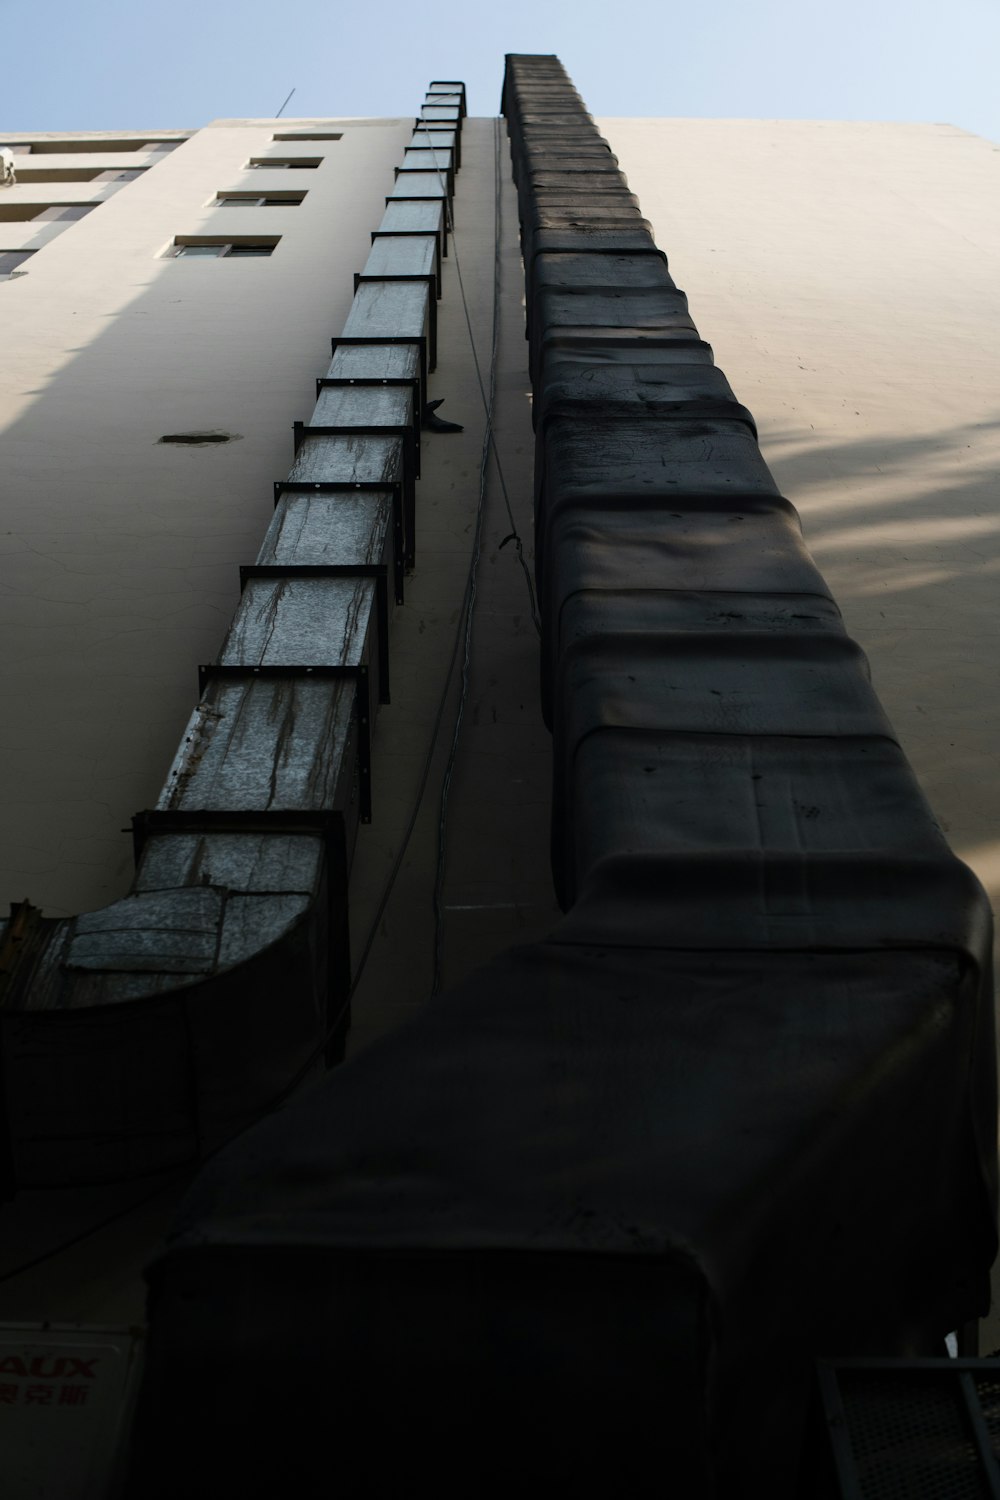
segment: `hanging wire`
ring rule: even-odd
[[[285,99],[274,118],[280,118],[285,108],[290,101],[296,91],[294,86]]]
[[[461,685],[449,755],[442,781],[438,825],[438,848],[433,900],[434,920],[434,959],[431,996],[440,992],[443,980],[444,898],[448,805],[468,691],[473,625],[490,454],[492,450],[499,474],[500,467],[493,441],[493,431],[500,321],[502,196],[501,191],[499,121],[494,121],[494,274],[488,396],[483,384],[464,292],[463,298],[479,383],[484,398],[485,426],[481,455],[475,532],[464,614],[464,644]]]
[[[317,1046],[265,1113],[280,1107],[309,1073],[343,1024],[366,967],[421,810],[455,670],[460,645],[464,644],[462,682],[451,745],[442,785],[438,827],[438,855],[434,889],[435,937],[432,995],[440,989],[443,933],[443,872],[448,800],[468,686],[473,608],[475,602],[489,458],[493,453],[512,524],[513,520],[493,435],[493,416],[500,321],[502,190],[500,121],[494,123],[494,270],[489,394],[484,383],[460,263],[449,199],[444,199],[461,299],[474,365],[484,405],[485,425],[479,470],[479,487],[474,538],[459,619],[417,792],[401,842],[373,918],[355,972],[347,1000]],[[540,625],[531,591],[532,608],[537,629]],[[442,187],[443,181],[434,149],[435,165]]]
[[[495,375],[488,395],[483,378],[462,275],[458,243],[451,206],[435,148],[431,142],[429,146],[440,186],[445,189],[444,203],[447,226],[452,239],[452,256],[455,264],[467,330],[482,404],[487,423],[488,442],[495,464],[511,531],[500,544],[501,550],[509,542],[514,542],[516,555],[525,578],[532,620],[537,634],[541,637],[542,630],[533,581],[515,519],[492,423],[492,412],[495,395]],[[494,322],[494,335],[491,361],[496,364],[498,316],[496,309],[500,272],[500,245],[499,228],[501,204],[500,139],[500,120],[494,120],[495,226],[497,230],[495,241]],[[419,129],[430,136],[430,127],[422,124]]]

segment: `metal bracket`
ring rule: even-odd
[[[388,640],[389,622],[387,575],[388,569],[386,563],[310,564],[258,564],[240,566],[240,586],[242,594],[249,580],[255,578],[269,579],[334,578],[371,578],[375,580],[379,633],[378,651],[379,661],[379,702],[390,703],[389,674],[390,666]]]
[[[419,352],[421,392],[426,395],[428,366],[427,355],[427,335],[400,335],[389,336],[339,336],[331,338],[331,355],[336,354],[338,347],[369,347],[416,346]]]
[[[420,475],[419,444],[416,426],[411,422],[399,424],[354,423],[310,424],[298,420],[293,423],[294,454],[297,454],[304,438],[311,436],[348,436],[401,437],[404,441],[404,483],[409,484]]]
[[[443,212],[440,231],[421,229],[386,229],[378,228],[370,232],[370,238],[373,245],[378,238],[427,238],[434,237],[437,241],[435,260],[435,267],[438,284],[438,299],[441,295],[442,258],[447,256],[447,217]]]
[[[436,369],[437,343],[437,309],[436,304],[441,295],[440,281],[435,273],[391,274],[369,276],[356,272],[354,276],[355,296],[360,285],[382,282],[412,284],[426,283],[428,288],[428,370]]]
[[[397,603],[403,603],[403,574],[405,565],[411,566],[414,553],[414,531],[415,517],[411,512],[405,516],[407,532],[404,545],[410,550],[404,553],[403,484],[399,481],[335,481],[298,482],[285,480],[273,483],[275,509],[284,494],[340,494],[356,492],[391,493],[393,506],[395,583]]]
[[[409,165],[397,165],[394,169],[395,181],[411,172],[432,172],[444,178],[449,201],[453,198],[455,190],[454,164],[450,162],[439,162],[436,158],[439,151],[451,153],[451,148],[441,148],[409,146],[407,150],[413,152],[425,152],[436,159],[429,164],[422,163]]]
[[[356,689],[356,705],[359,730],[358,751],[361,821],[370,824],[372,807],[371,786],[371,713],[369,671],[367,665],[325,664],[308,665],[296,664],[268,664],[217,663],[199,665],[199,692],[202,697],[210,681],[297,680],[311,680],[353,681]]]
[[[381,387],[396,388],[409,387],[412,393],[415,426],[419,427],[419,377],[402,376],[368,377],[336,377],[326,376],[316,378],[315,384],[317,399],[324,388],[377,388]]]

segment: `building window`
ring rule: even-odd
[[[98,203],[79,203],[77,204],[50,205],[33,216],[33,222],[51,222],[75,220],[81,219],[99,205]]]
[[[320,167],[323,157],[288,157],[263,157],[251,158],[247,164],[248,170],[314,169]]]
[[[19,250],[17,251],[0,251],[0,277],[8,278],[13,274],[25,274],[17,269],[36,252],[29,250]]]
[[[100,167],[57,167],[53,168],[25,167],[18,164],[16,169],[19,184],[38,183],[103,181],[114,179],[118,174],[112,171],[104,172]]]
[[[319,141],[339,141],[342,137],[342,133],[310,132],[294,132],[290,133],[277,133],[273,135],[272,139],[279,142]]]
[[[0,204],[0,221],[39,222],[48,222],[81,218],[94,208],[99,206],[99,202],[68,204],[37,202],[33,203],[27,202],[14,203],[3,201]]]
[[[172,258],[184,257],[245,258],[270,256],[281,238],[226,240],[203,237],[177,238],[167,253]]]
[[[306,192],[296,192],[278,193],[265,196],[242,192],[220,192],[216,194],[215,206],[234,207],[232,206],[251,207],[274,206],[282,207],[297,206],[304,200]]]
[[[25,142],[12,145],[11,149],[17,154],[29,153],[35,156],[43,154],[73,154],[77,153],[114,154],[141,151],[169,151],[184,143],[188,136],[177,138],[145,139],[106,138],[102,139],[81,137],[72,139]]]

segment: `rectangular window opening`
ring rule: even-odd
[[[172,253],[174,257],[220,257],[228,247],[219,245],[174,245]]]
[[[218,192],[214,201],[214,206],[239,207],[261,207],[265,206],[298,207],[306,196],[306,192],[280,192],[262,196],[251,192],[232,191],[234,192]]]
[[[81,182],[109,180],[115,176],[115,172],[105,172],[99,167],[61,167],[53,168],[25,167],[18,162],[15,168],[19,185],[31,184],[69,182]]]
[[[27,152],[34,156],[49,154],[77,154],[84,153],[105,154],[130,153],[140,151],[170,151],[183,144],[188,137],[178,138],[105,138],[49,140],[20,143],[11,148],[18,154]]]
[[[319,141],[338,141],[342,139],[342,132],[289,132],[287,133],[277,133],[273,135],[272,139],[279,142]]]
[[[12,203],[0,201],[0,221],[11,222],[50,222],[77,219],[81,218],[98,206],[100,202],[80,203],[62,203],[28,202]]]
[[[50,205],[34,215],[34,222],[52,222],[77,220],[83,218],[99,205],[99,203],[75,203],[77,204]]]
[[[178,237],[167,252],[168,258],[246,258],[271,256],[281,237],[268,237],[259,239],[243,238],[226,240],[207,237]]]
[[[315,169],[323,162],[323,157],[286,156],[284,157],[259,157],[251,158],[247,164],[247,170]]]

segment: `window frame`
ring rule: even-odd
[[[191,235],[187,236],[176,236],[166,252],[166,258],[218,259],[225,258],[269,258],[280,243],[281,236],[230,236],[225,238],[218,236]],[[185,255],[189,251],[195,251],[193,255]]]
[[[84,154],[111,155],[137,152],[175,149],[191,138],[187,135],[169,137],[135,137],[125,138],[105,136],[89,139],[85,137],[44,139],[31,141],[6,142],[15,154],[39,157],[50,155],[75,155]]]
[[[106,201],[102,198],[88,200],[66,201],[27,201],[20,199],[12,202],[5,200],[0,201],[0,222],[15,222],[27,224],[66,223],[77,222]]]
[[[281,206],[300,206],[308,193],[304,190],[299,192],[291,191],[285,192],[280,190],[266,194],[262,194],[241,190],[220,190],[207,206],[214,207],[230,207],[234,205],[241,205],[262,207]]]
[[[36,223],[67,223],[80,221],[102,204],[106,200],[96,200],[71,203],[55,203],[42,206],[29,222]]]
[[[325,158],[321,156],[298,157],[285,156],[281,157],[250,157],[243,170],[318,169],[323,163]]]

